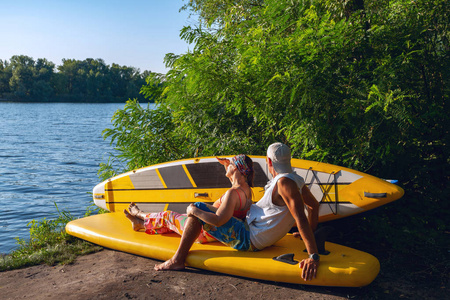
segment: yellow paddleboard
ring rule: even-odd
[[[301,284],[325,286],[358,287],[370,284],[375,278],[379,272],[380,266],[379,261],[373,256],[367,253],[333,243],[325,242],[325,249],[331,253],[327,255],[322,255],[316,279],[306,282],[301,279],[301,271],[298,262],[307,257],[304,244],[301,240],[289,234],[272,246],[257,252],[245,252],[237,251],[218,242],[206,244],[194,244],[190,252],[186,262],[188,266],[227,274],[265,280]],[[143,232],[134,232],[130,222],[121,211],[91,216],[72,221],[67,224],[66,230],[69,234],[108,248],[165,261],[174,255],[181,239],[177,234],[157,235],[149,235]],[[273,258],[287,253],[293,253],[297,264],[291,264],[274,260]]]
[[[165,210],[170,210],[185,213],[187,205],[193,202],[214,202],[231,186],[224,169],[214,157],[199,158],[182,160],[154,165],[122,174],[107,180],[97,185],[93,190],[93,197],[96,205],[112,212],[121,211],[128,206],[130,202],[135,202],[144,212],[159,212]],[[404,192],[401,188],[389,182],[361,172],[339,166],[311,161],[296,159],[292,159],[292,165],[295,172],[303,178],[320,205],[319,216],[319,222],[328,221],[364,212],[401,198]],[[255,203],[264,195],[264,187],[271,178],[264,156],[251,156],[254,162],[255,178],[253,191]]]

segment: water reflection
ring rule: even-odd
[[[124,104],[19,103],[18,103],[0,103],[0,253],[7,253],[16,247],[14,237],[29,238],[27,223],[34,219],[53,218],[56,214],[55,202],[61,210],[67,210],[77,217],[82,216],[91,202],[90,190],[99,182],[97,175],[99,163],[106,161],[109,152],[114,151],[108,142],[103,140],[101,133],[104,129],[111,126],[111,118],[117,109],[122,108]]]

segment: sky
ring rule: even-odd
[[[179,10],[187,2],[180,0],[0,0],[0,59],[9,61],[13,55],[26,55],[34,59],[45,58],[57,66],[62,64],[62,59],[70,59],[85,60],[86,58],[103,59],[108,66],[114,63],[124,66],[139,68],[141,72],[145,70],[161,73],[167,73],[163,60],[166,53],[182,54],[187,52],[190,46],[179,37],[180,31],[184,26],[195,26],[195,17],[190,17],[188,12]]]

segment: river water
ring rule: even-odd
[[[60,210],[66,210],[76,217],[81,217],[92,202],[90,193],[95,185],[100,182],[97,173],[100,162],[106,162],[109,155],[113,150],[108,141],[103,140],[101,133],[104,129],[112,127],[111,118],[116,110],[124,107],[124,103],[105,104],[41,103],[16,103],[0,102],[0,253],[8,253],[17,247],[15,237],[23,239],[29,238],[29,228],[27,224],[32,220],[51,219],[57,216],[56,204]]]

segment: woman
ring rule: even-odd
[[[225,223],[233,217],[244,219],[252,203],[252,192],[254,172],[252,160],[248,156],[240,154],[231,159],[221,158],[217,158],[219,162],[225,167],[226,175],[233,186],[219,199],[212,206],[202,203],[196,203],[196,205],[204,205],[208,207],[211,212],[206,223],[211,224],[208,226],[219,226]],[[129,212],[124,210],[125,215],[132,223],[133,229],[137,231],[143,229],[149,234],[158,234],[175,232],[181,235],[183,234],[185,222],[187,219],[187,214],[181,214],[171,211],[167,211],[156,213],[145,214],[132,202],[129,207]],[[217,240],[202,230],[196,242],[204,243]],[[192,203],[188,211],[196,210]]]

